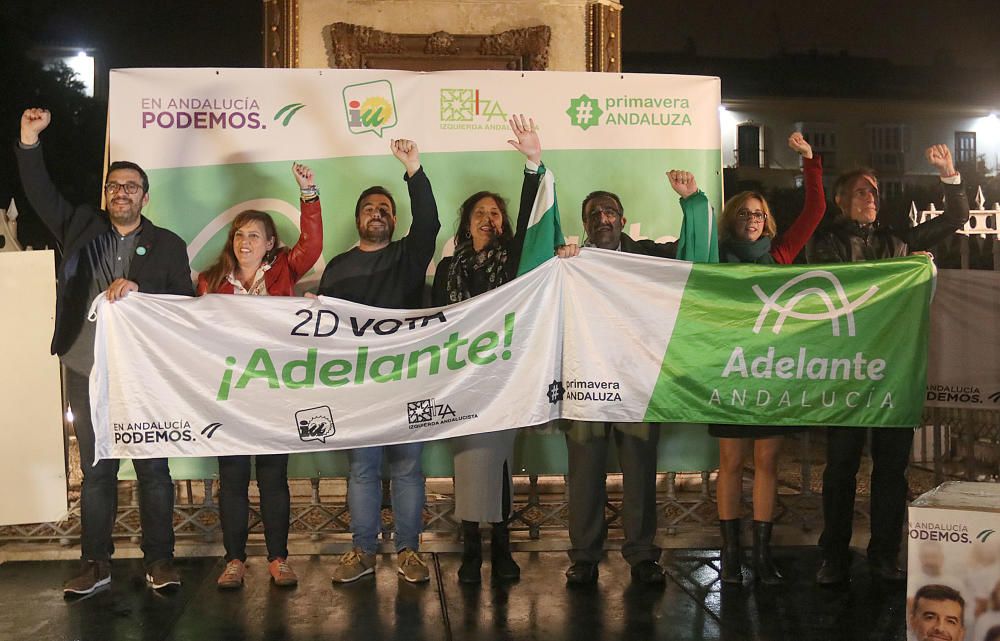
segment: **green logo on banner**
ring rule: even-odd
[[[692,408],[681,420],[735,424],[748,423],[774,425],[862,425],[913,426],[920,420],[926,365],[926,347],[932,268],[907,258],[876,263],[848,264],[826,269],[805,266],[765,267],[750,265],[695,265],[686,286],[680,311],[645,418],[655,423],[657,416],[677,416],[677,407]]]
[[[779,334],[784,323],[788,317],[804,320],[831,320],[832,336],[840,336],[840,318],[845,316],[848,336],[855,336],[856,330],[854,312],[878,291],[878,286],[872,286],[853,301],[849,301],[842,284],[833,273],[825,270],[813,270],[794,277],[776,289],[771,296],[766,295],[759,285],[753,285],[752,290],[764,304],[757,318],[753,331],[758,335],[773,310],[777,315],[772,327],[773,333]],[[816,296],[824,306],[819,313],[804,313],[795,309],[799,304],[810,296]],[[780,301],[791,290],[791,295],[787,296],[783,305]],[[818,282],[807,287],[800,284]]]
[[[394,127],[397,123],[397,111],[391,83],[386,80],[379,80],[347,86],[343,89],[343,98],[348,127],[349,131],[354,134],[361,134],[371,132],[382,138],[384,129]]]
[[[582,94],[579,98],[571,99],[569,108],[566,111],[570,118],[571,124],[585,130],[589,128],[600,124],[600,118],[603,113],[598,100],[590,98],[586,94]]]
[[[498,100],[490,98],[479,89],[453,88],[440,89],[440,123],[442,129],[485,130],[500,130],[504,131],[508,130],[507,115]]]
[[[306,106],[302,103],[292,103],[282,107],[274,116],[273,120],[276,121],[283,116],[282,125],[283,127],[287,127],[292,119],[301,109]]]

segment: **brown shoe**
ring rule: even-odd
[[[111,569],[109,561],[83,560],[77,575],[65,582],[63,586],[64,594],[68,596],[90,594],[99,588],[111,584]]]
[[[370,574],[374,574],[376,559],[375,555],[366,553],[358,547],[341,556],[337,566],[334,569],[332,580],[335,583],[348,583]]]
[[[286,558],[278,557],[271,561],[268,566],[269,573],[273,581],[276,586],[285,587],[297,586],[298,580],[297,576],[287,562]]]
[[[217,587],[220,589],[238,589],[243,585],[245,572],[245,565],[240,559],[233,559],[227,563],[223,571],[217,579]]]
[[[171,559],[160,559],[151,563],[146,570],[146,579],[152,588],[157,590],[169,587],[178,587],[181,583],[180,575],[174,567]]]
[[[415,550],[405,548],[397,554],[397,569],[399,574],[405,580],[411,583],[420,583],[429,581],[429,570],[426,564]]]

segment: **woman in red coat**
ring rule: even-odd
[[[301,191],[300,235],[297,243],[290,249],[281,245],[274,222],[268,213],[248,209],[237,215],[229,230],[225,246],[214,265],[199,275],[197,295],[211,293],[268,296],[291,296],[296,282],[315,264],[322,251],[322,223],[319,197],[312,170],[295,162],[292,170]],[[217,582],[218,588],[229,589],[239,588],[244,582],[249,513],[248,492],[251,468],[250,455],[219,457],[220,492],[219,501],[226,565]],[[260,509],[268,555],[269,573],[277,586],[297,585],[297,576],[287,563],[287,543],[290,515],[290,498],[287,480],[288,454],[271,454],[255,456],[256,475],[260,497]]]

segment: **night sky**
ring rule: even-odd
[[[924,65],[943,60],[1000,73],[1000,46],[996,46],[996,29],[1000,22],[999,0],[965,0],[944,3],[931,0],[805,2],[801,0],[766,0],[714,3],[683,3],[664,0],[624,0],[623,46],[626,52],[678,51],[693,44],[700,56],[766,57],[782,51],[836,53],[845,50],[855,56],[887,58],[897,64]],[[106,68],[134,66],[259,66],[261,62],[262,1],[258,0],[180,0],[143,2],[100,0],[4,0],[0,5],[0,19],[13,22],[36,44],[98,47]]]
[[[261,0],[160,0],[127,2],[119,0],[3,0],[0,4],[0,19],[13,23],[32,44],[42,45],[97,48],[101,63],[106,68],[138,67],[261,66],[263,10]]]
[[[782,51],[835,54],[845,50],[853,56],[884,58],[901,65],[927,65],[936,61],[951,60],[962,66],[980,67],[1000,74],[1000,48],[997,44],[997,30],[1000,25],[1000,0],[960,0],[949,2],[937,0],[758,0],[738,2],[673,2],[657,0],[625,0],[623,14],[625,51],[680,51],[691,38],[700,55],[726,57],[766,57]]]

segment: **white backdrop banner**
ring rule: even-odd
[[[558,199],[566,211],[561,227],[571,243],[583,236],[579,205],[585,195],[600,188],[620,194],[629,221],[624,231],[634,238],[672,239],[678,236],[682,219],[678,200],[663,175],[670,169],[691,170],[716,211],[721,210],[720,87],[719,78],[652,74],[468,71],[424,73],[380,70],[291,69],[123,69],[110,73],[109,138],[111,159],[136,161],[148,171],[151,185],[147,217],[179,234],[188,244],[192,268],[198,272],[214,262],[224,244],[226,228],[243,209],[265,210],[274,216],[283,243],[291,246],[298,235],[298,188],[290,173],[291,161],[303,161],[313,169],[322,194],[325,237],[323,255],[303,285],[316,281],[326,262],[358,241],[352,212],[360,191],[381,184],[397,195],[399,236],[405,234],[411,218],[401,166],[388,150],[391,137],[416,140],[424,167],[432,183],[442,223],[435,258],[450,254],[459,205],[471,194],[485,189],[502,195],[517,208],[524,158],[510,147],[509,116],[521,113],[531,116],[539,126],[545,164],[557,177]]]

